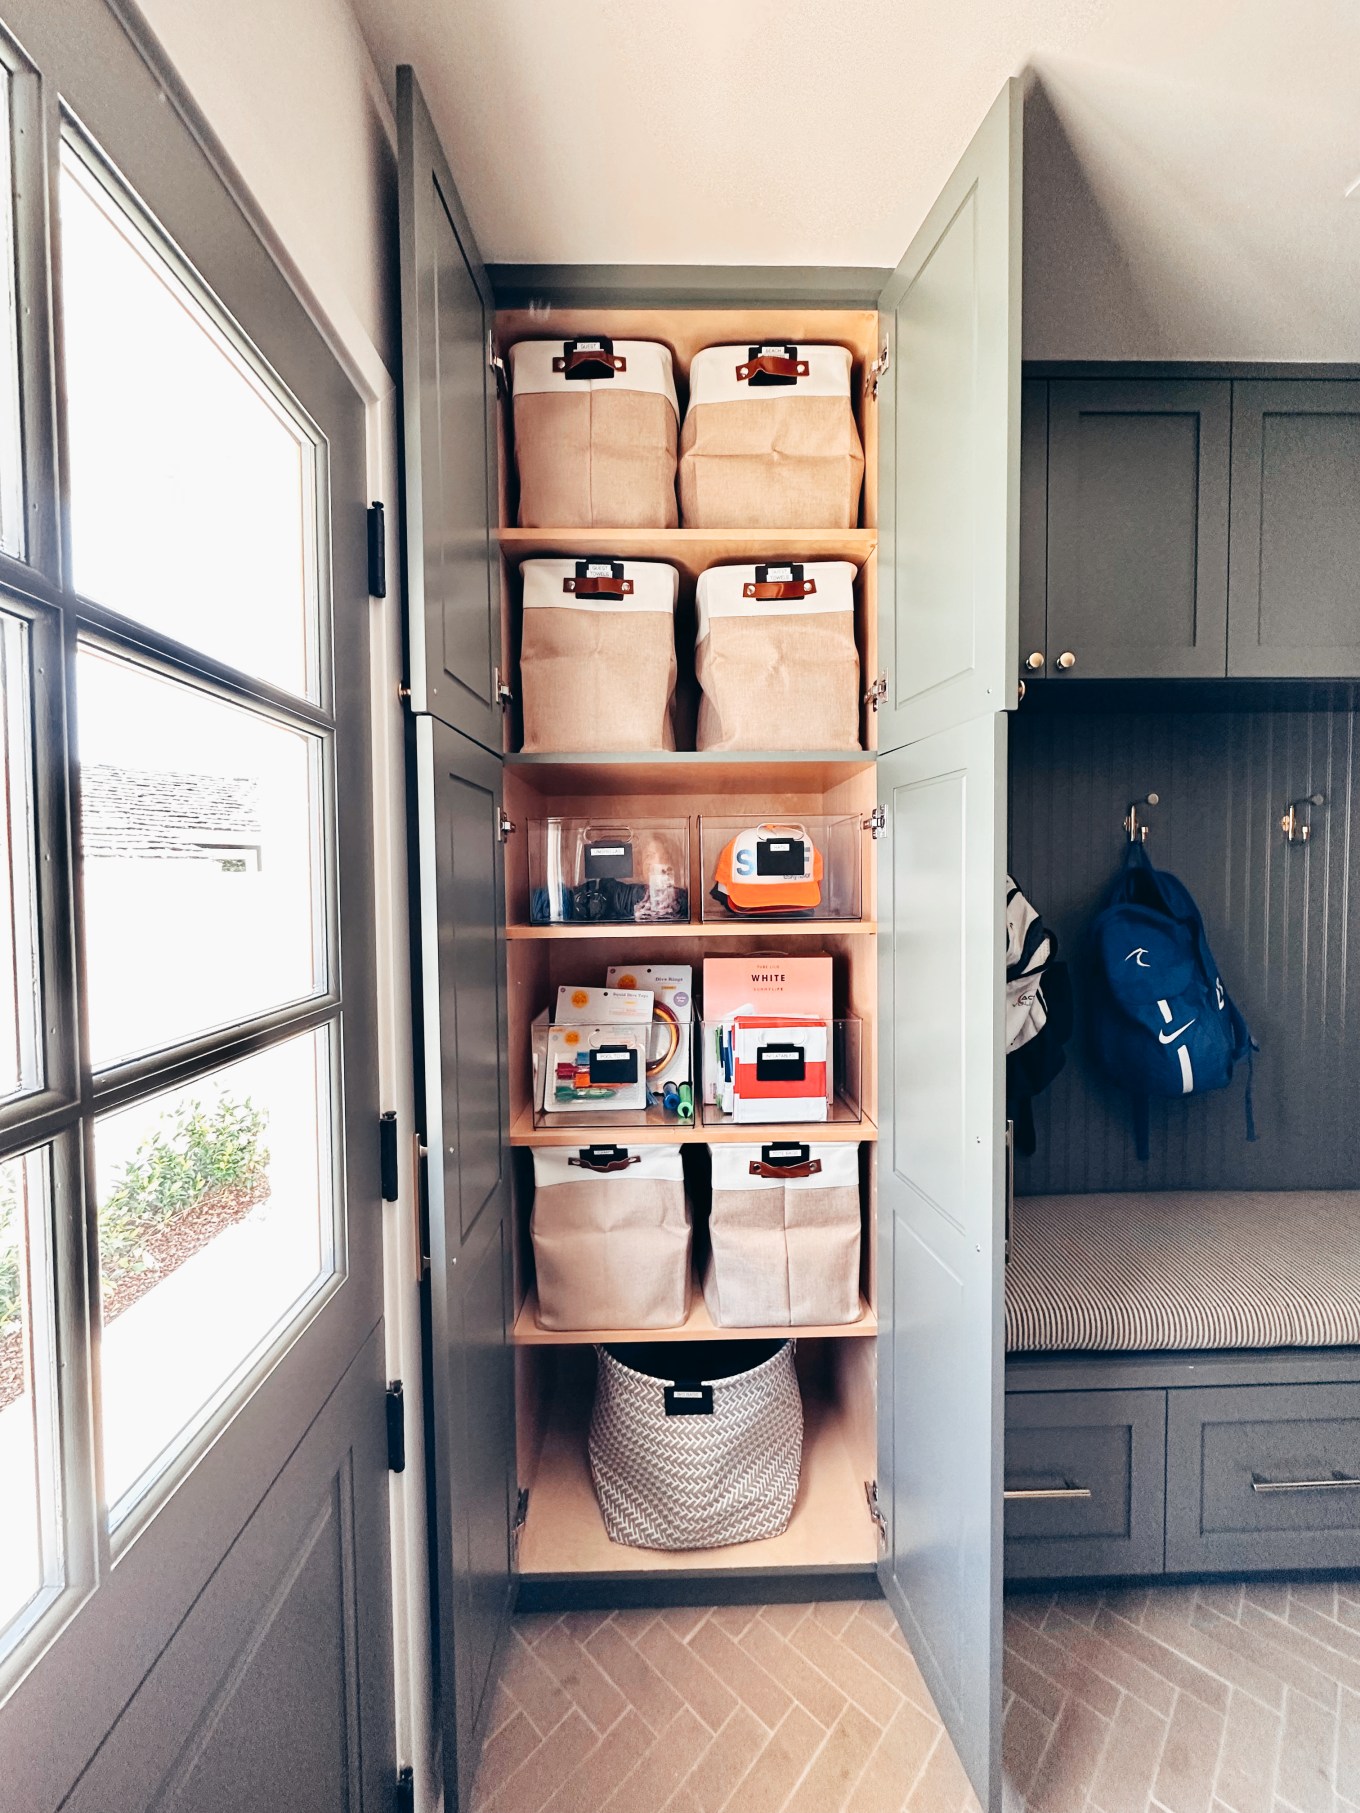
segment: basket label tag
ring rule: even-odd
[[[665,1413],[667,1417],[677,1416],[712,1415],[714,1407],[712,1386],[696,1381],[678,1381],[674,1384],[664,1388]]]

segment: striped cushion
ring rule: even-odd
[[[1007,1351],[1128,1351],[1360,1345],[1360,1191],[1331,1192],[1161,1192],[1033,1197],[1017,1200],[1006,1280]]]

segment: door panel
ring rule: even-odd
[[[1043,677],[1049,671],[1046,621],[1047,597],[1048,383],[1043,379],[1025,379],[1022,386],[1021,508],[1019,570],[1019,643],[1020,679],[1027,681]]]
[[[1360,382],[1260,382],[1234,383],[1229,671],[1235,675],[1350,677],[1360,675],[1360,391]]]
[[[445,1782],[453,1813],[453,1783],[467,1805],[499,1645],[509,1611],[515,1482],[512,1357],[507,1338],[510,1257],[508,1132],[506,1118],[503,865],[496,830],[502,795],[501,761],[427,715],[414,724],[418,814],[418,882],[426,1135],[429,1157],[431,1380],[436,1516],[436,1553]]]
[[[1226,382],[1055,381],[1049,385],[1049,451],[1046,673],[1061,678],[1222,677],[1226,664],[1228,499],[1230,388]],[[1067,668],[1060,665],[1064,652],[1076,658]]]
[[[387,1595],[368,1592],[365,1584],[386,1572],[386,1448],[381,1421],[366,1413],[383,1390],[383,1335],[377,1328],[278,1479],[251,1517],[68,1799],[65,1813],[106,1813],[113,1807],[145,1809],[147,1813],[233,1813],[252,1806],[384,1807],[390,1792],[393,1761],[385,1746],[364,1747],[360,1740],[360,1695],[384,1710],[390,1705],[392,1641]],[[188,1697],[201,1711],[188,1725],[175,1711]],[[359,1678],[354,1660],[365,1653],[381,1664]]]
[[[991,713],[880,759],[878,792],[887,814],[886,849],[880,860],[880,1279],[890,1283],[891,1302],[880,1305],[880,1499],[888,1523],[888,1552],[880,1568],[883,1584],[984,1807],[999,1806],[1003,1219],[1004,1161],[1003,938],[1006,717]]]
[[[403,360],[405,519],[412,710],[431,712],[490,749],[502,748],[502,716],[495,671],[501,662],[499,572],[492,531],[497,520],[497,458],[495,386],[488,360],[493,304],[489,281],[413,72],[405,65],[398,70],[399,177]]]
[[[1020,435],[1021,92],[1012,79],[984,121],[879,301],[891,364],[880,385],[881,551],[880,649],[889,690],[879,715],[879,747],[889,749],[977,715],[1014,706],[1017,641]]]

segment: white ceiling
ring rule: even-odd
[[[351,0],[388,86],[397,62],[414,63],[484,255],[489,262],[894,265],[1005,77],[1033,66],[1047,95],[1047,134],[1028,159],[1026,350],[1073,357],[1091,321],[1107,320],[1127,357],[1141,345],[1167,352],[1168,320],[1189,315],[1202,356],[1253,356],[1224,350],[1291,323],[1312,350],[1254,356],[1360,358],[1360,197],[1343,203],[1343,190],[1360,172],[1360,4],[1355,0]],[[1102,270],[1085,327],[1073,302],[1086,253]]]

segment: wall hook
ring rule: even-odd
[[[1159,803],[1159,795],[1155,792],[1151,792],[1142,798],[1130,803],[1123,824],[1129,844],[1145,843],[1149,833],[1149,825],[1139,817],[1139,807],[1156,807]]]
[[[1280,822],[1287,842],[1291,844],[1308,842],[1312,831],[1310,808],[1325,805],[1325,797],[1320,791],[1304,796],[1290,802]],[[1300,808],[1305,809],[1301,815]]]

